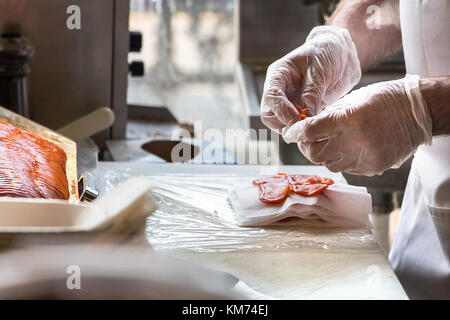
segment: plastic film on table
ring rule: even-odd
[[[306,221],[298,221],[291,223],[276,224],[269,227],[240,227],[237,222],[231,205],[228,198],[228,190],[234,185],[242,183],[250,183],[253,177],[237,175],[168,174],[148,177],[154,185],[152,190],[158,209],[147,219],[146,238],[156,251],[172,251],[219,252],[260,249],[265,250],[290,249],[297,250],[320,250],[329,251],[343,249],[377,249],[376,243],[372,233],[367,229],[342,229]],[[131,171],[125,169],[106,172],[105,182],[106,190],[110,190],[116,185],[126,180],[132,176]]]

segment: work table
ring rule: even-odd
[[[362,239],[360,247],[357,241],[352,241],[352,245],[340,244],[341,235],[325,234],[314,234],[313,240],[321,245],[269,246],[247,247],[236,245],[236,249],[230,247],[226,250],[198,250],[194,248],[170,246],[155,246],[155,250],[162,254],[182,259],[232,274],[260,293],[279,299],[408,299],[382,251],[375,240],[370,230],[358,230],[354,238]],[[104,192],[113,185],[133,175],[158,176],[162,174],[213,175],[229,176],[236,175],[256,176],[275,172],[316,174],[330,177],[337,180],[343,179],[342,175],[328,172],[325,168],[317,166],[294,166],[266,167],[247,165],[212,165],[150,164],[126,162],[99,162],[100,192]],[[151,233],[147,232],[148,241],[152,244]],[[215,234],[212,230],[210,235],[202,236],[214,238]],[[286,243],[291,240],[287,236]]]

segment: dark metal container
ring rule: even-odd
[[[34,48],[28,39],[21,37],[20,33],[2,33],[0,36],[0,105],[26,117],[29,117],[28,96],[26,79],[30,69],[28,63],[29,58],[33,56],[34,52]]]

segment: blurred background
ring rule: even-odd
[[[246,122],[241,112],[242,108],[238,89],[234,75],[237,50],[235,45],[234,18],[234,0],[173,0],[166,1],[130,0],[130,30],[138,30],[142,32],[143,38],[141,53],[130,53],[129,60],[142,60],[145,65],[145,76],[137,78],[129,77],[128,96],[129,104],[156,106],[166,106],[179,121],[203,120],[204,128],[217,128],[221,130],[246,127]]]

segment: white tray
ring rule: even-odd
[[[0,233],[52,233],[98,231],[106,229],[110,232],[119,232],[141,223],[156,207],[151,192],[151,183],[143,177],[134,177],[123,183],[90,204],[78,203],[61,200],[34,199],[14,198],[6,197],[0,198]]]

